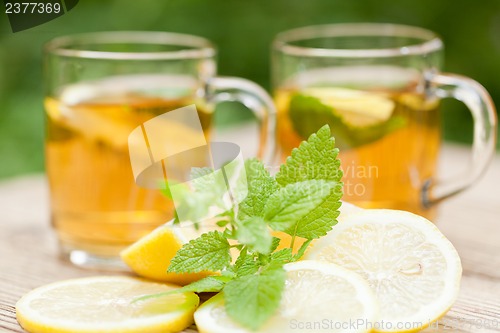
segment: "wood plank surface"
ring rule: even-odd
[[[468,191],[444,203],[441,208],[437,224],[456,247],[462,259],[464,272],[459,299],[445,317],[434,327],[428,328],[423,332],[500,332],[500,156],[497,156],[484,178]],[[14,308],[15,302],[24,294],[33,288],[52,282],[64,279],[102,274],[103,272],[79,269],[58,258],[56,241],[49,225],[48,218],[49,214],[46,182],[42,175],[32,175],[0,182],[0,332],[24,332],[16,322]],[[447,145],[444,150],[442,172],[448,175],[457,173],[468,159],[468,150],[463,147]],[[195,326],[184,332],[195,332]]]

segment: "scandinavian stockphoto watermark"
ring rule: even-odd
[[[338,176],[338,172],[343,174],[343,193],[350,198],[367,198],[371,196],[373,187],[379,176],[379,168],[375,165],[364,165],[352,161],[348,162],[344,162],[342,167],[336,170],[332,170],[327,166],[321,165],[317,165],[300,168],[296,168],[287,171],[295,173],[288,176],[300,179],[304,177],[301,173],[312,175],[317,178],[329,178],[333,176]],[[267,168],[272,174],[280,171],[280,166],[267,166]]]
[[[314,332],[348,330],[356,331],[361,330],[419,330],[424,328],[444,330],[473,330],[477,331],[495,329],[500,328],[500,321],[496,319],[473,318],[453,317],[446,317],[439,320],[423,322],[415,321],[400,321],[396,322],[388,321],[371,321],[367,319],[350,319],[341,321],[324,318],[325,319],[310,321],[293,319],[289,321],[289,328],[293,330]]]
[[[348,197],[353,198],[357,198],[370,197],[374,182],[379,178],[379,171],[378,166],[374,165],[364,165],[353,162],[355,161],[350,161],[350,163],[344,163],[343,169],[344,177],[344,192]]]
[[[145,122],[133,130],[128,137],[128,145],[131,165],[135,182],[142,188],[159,189],[166,191],[172,200],[179,221],[191,221],[193,216],[188,205],[183,204],[189,196],[196,197],[196,184],[208,183],[216,185],[221,191],[220,197],[222,204],[205,214],[204,218],[208,219],[231,209],[243,200],[248,195],[248,186],[244,159],[240,147],[234,143],[228,142],[207,142],[195,104],[161,114]],[[288,172],[300,172],[315,173],[315,178],[326,179],[339,179],[340,175],[331,173],[342,172],[347,179],[344,183],[343,192],[352,198],[354,196],[361,197],[369,194],[371,180],[378,178],[378,169],[374,166],[356,165],[352,163],[344,166],[344,171],[333,170],[325,166],[319,165],[302,169],[296,168]],[[279,171],[268,166],[269,172]],[[296,178],[304,178],[299,175],[292,175]]]
[[[308,331],[314,332],[317,331],[327,331],[350,330],[354,331],[363,330],[390,330],[399,329],[397,330],[421,329],[424,327],[424,323],[420,322],[389,322],[381,320],[382,321],[373,321],[363,318],[343,320],[343,321],[329,319],[325,319],[310,321],[301,321],[294,319],[290,320],[289,324],[289,328],[293,330]]]

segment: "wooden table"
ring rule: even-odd
[[[456,247],[461,256],[464,270],[460,296],[458,300],[437,328],[429,328],[424,332],[500,332],[500,156],[497,156],[487,174],[476,186],[459,196],[448,201],[442,205],[438,225]],[[15,318],[14,303],[25,293],[34,288],[47,283],[63,279],[101,274],[102,272],[82,270],[58,259],[56,242],[48,224],[49,213],[46,183],[42,175],[33,175],[0,182],[0,332],[24,332],[18,325]],[[457,172],[468,160],[467,149],[456,146],[446,146],[444,150],[444,168],[447,175]],[[185,332],[194,332],[194,327]]]

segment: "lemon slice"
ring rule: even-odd
[[[289,117],[294,130],[299,136],[305,139],[324,125],[328,124],[336,140],[336,146],[342,149],[350,149],[377,141],[385,136],[402,128],[406,125],[407,121],[403,115],[395,113],[396,103],[386,94],[378,92],[367,92],[358,90],[330,87],[316,87],[302,90],[292,95],[289,104]]]
[[[203,134],[180,121],[171,118],[165,117],[152,121],[159,112],[163,113],[181,108],[195,102],[181,99],[166,100],[136,96],[137,97],[126,97],[113,101],[111,95],[104,104],[99,100],[91,100],[87,103],[77,104],[65,104],[64,102],[67,98],[63,95],[60,101],[49,97],[44,102],[45,108],[48,120],[61,127],[80,135],[87,140],[94,141],[100,141],[115,149],[124,149],[128,147],[130,139],[134,144],[137,139],[136,135],[129,139],[129,135],[140,125],[146,123],[145,129],[149,129],[147,133],[150,142],[155,142],[160,139],[163,144],[175,143],[182,146],[193,147],[199,146],[200,134],[203,138]],[[204,111],[203,104],[198,103],[197,108]],[[178,142],[181,137],[183,142]],[[144,159],[150,157],[145,155]]]
[[[315,259],[337,264],[360,274],[367,280],[377,297],[381,311],[377,331],[410,331],[423,328],[443,316],[456,300],[458,294],[462,270],[459,256],[451,243],[438,229],[434,224],[424,218],[408,212],[392,210],[374,209],[348,215],[339,222],[328,235],[320,239],[306,255],[306,259]]]
[[[317,98],[325,105],[332,107],[334,112],[343,118],[344,122],[355,127],[363,127],[385,122],[390,118],[395,108],[395,102],[381,94],[351,89],[332,87],[313,87],[304,90],[302,94]]]
[[[197,230],[191,225],[175,225],[171,222],[159,227],[153,231],[125,249],[120,254],[122,259],[134,272],[140,276],[154,280],[173,283],[181,285],[185,285],[198,280],[207,276],[215,274],[214,272],[205,272],[180,274],[176,273],[167,273],[170,262],[182,245],[198,237],[203,233],[217,229],[217,226],[202,226]]]
[[[367,283],[358,275],[337,265],[315,261],[301,261],[285,265],[287,275],[285,288],[277,314],[270,318],[258,332],[280,333],[295,332],[367,332],[371,329],[362,324],[349,327],[349,322],[364,321],[371,322],[377,317],[377,307],[375,298]],[[198,330],[202,333],[241,333],[254,332],[239,325],[229,318],[224,308],[223,295],[219,294],[201,306],[194,314],[195,320]]]
[[[20,299],[16,305],[17,319],[23,328],[32,333],[91,333],[96,332],[103,333],[118,332],[122,333],[143,332],[174,332],[182,330],[191,325],[193,321],[193,314],[199,303],[198,296],[189,292],[165,296],[149,300],[132,302],[138,297],[150,294],[164,292],[178,287],[170,285],[149,282],[128,277],[118,276],[96,277],[68,280],[54,283],[33,290]]]
[[[353,204],[349,203],[345,201],[341,201],[341,207],[339,208],[340,212],[340,215],[338,216],[338,220],[341,220],[350,215],[364,211],[366,209],[364,209]]]

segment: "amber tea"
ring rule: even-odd
[[[85,250],[103,256],[117,255],[118,251],[173,217],[172,203],[158,190],[144,189],[135,184],[131,168],[127,140],[133,129],[157,115],[197,102],[190,93],[193,87],[182,87],[177,79],[175,89],[162,87],[160,82],[169,82],[169,78],[128,78],[124,77],[67,87],[59,99],[47,98],[45,104],[47,123],[46,152],[46,164],[51,191],[52,221],[63,246]],[[198,114],[207,137],[212,113],[207,106],[197,103]],[[139,82],[149,82],[149,90],[162,88],[164,95],[154,97],[136,89]],[[182,133],[183,129],[168,127],[167,131],[176,132]]]

